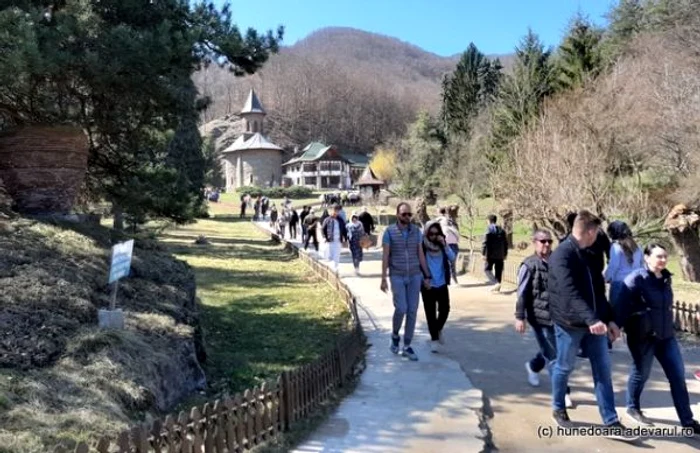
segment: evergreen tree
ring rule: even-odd
[[[568,32],[559,49],[555,65],[557,89],[568,90],[582,86],[584,82],[597,76],[602,68],[602,58],[600,44],[602,37],[602,30],[598,29],[583,17],[578,16],[572,21]]]
[[[136,219],[149,215],[167,216],[178,221],[188,221],[200,201],[205,169],[201,140],[197,127],[197,112],[206,102],[198,97],[190,76],[203,64],[216,63],[238,75],[255,73],[278,48],[283,29],[262,35],[251,29],[244,36],[232,21],[228,4],[219,10],[211,3],[192,4],[187,0],[161,0],[150,2],[139,0],[65,0],[45,6],[48,2],[40,1],[12,2],[13,6],[0,9],[1,44],[9,44],[9,53],[0,56],[0,83],[0,98],[0,106],[25,122],[70,122],[82,125],[89,133],[91,148],[88,183],[93,192],[113,203],[117,214],[124,212]]]
[[[538,115],[544,98],[554,92],[554,74],[550,60],[551,50],[545,49],[538,36],[530,30],[516,49],[516,59],[512,74],[507,75],[499,89],[498,99],[494,110],[491,142],[493,153],[490,157],[492,164],[497,164],[507,145],[525,129]]]
[[[447,131],[452,134],[459,134],[468,135],[470,130],[470,123],[483,107],[493,100],[496,95],[501,76],[502,67],[499,60],[491,61],[471,42],[467,49],[462,55],[453,73],[443,79],[442,117]]]
[[[397,157],[396,179],[400,186],[399,190],[403,196],[410,197],[420,196],[429,200],[434,198],[440,186],[440,168],[444,162],[444,154],[447,141],[444,133],[440,127],[439,123],[426,112],[420,112],[415,122],[410,125],[407,136],[403,139]]]
[[[603,49],[603,54],[606,61],[610,64],[623,52],[626,45],[632,38],[644,28],[644,6],[642,0],[620,0],[619,4],[608,14],[608,19],[610,23],[606,33],[606,38]]]

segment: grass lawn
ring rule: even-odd
[[[234,216],[222,215],[220,207],[212,202],[212,219],[200,220],[196,224],[167,231],[161,239],[170,245],[176,256],[188,262],[196,273],[198,296],[201,300],[203,326],[208,356],[205,368],[209,380],[211,394],[217,395],[224,391],[238,392],[274,377],[284,370],[312,361],[331,348],[338,334],[347,329],[350,317],[343,302],[331,287],[313,276],[309,268],[286,252],[247,221],[240,221]],[[205,235],[212,244],[196,245],[192,242],[200,235]]]

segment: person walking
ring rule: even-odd
[[[296,240],[297,236],[297,230],[300,219],[298,213],[294,207],[291,207],[290,210],[289,222],[289,226],[290,236],[292,240]]]
[[[421,293],[425,314],[431,338],[431,352],[438,353],[440,345],[444,345],[444,338],[443,329],[450,311],[449,287],[450,279],[450,270],[455,259],[455,255],[451,248],[447,245],[445,235],[438,221],[426,222],[425,233],[422,245],[431,278],[429,286],[422,286]]]
[[[456,222],[450,216],[447,208],[442,206],[439,210],[439,216],[437,220],[440,222],[441,229],[445,235],[446,244],[452,251],[455,257],[455,259],[451,261],[451,276],[454,282],[458,284],[457,278],[456,259],[459,252],[459,243],[460,239],[459,228]]]
[[[601,300],[594,287],[591,271],[583,251],[592,245],[596,239],[601,223],[600,219],[588,211],[582,210],[577,214],[571,235],[554,250],[549,261],[548,285],[550,313],[554,325],[557,353],[552,375],[552,418],[560,427],[572,427],[567,411],[565,399],[570,374],[575,369],[577,352],[581,347],[590,361],[598,408],[609,437],[622,440],[635,440],[637,436],[631,436],[619,420],[615,407],[611,370],[611,360],[607,350],[607,335],[613,341],[621,334],[615,322],[612,308],[603,295]]]
[[[385,230],[382,241],[383,253],[380,289],[384,292],[388,292],[387,273],[389,273],[393,302],[395,308],[392,323],[392,333],[390,349],[394,354],[398,354],[400,339],[399,333],[405,318],[403,355],[413,361],[417,361],[418,357],[411,345],[414,333],[420,296],[421,284],[429,288],[431,277],[427,265],[422,245],[423,239],[421,231],[412,221],[413,212],[410,205],[404,201],[397,205],[396,214],[397,222]]]
[[[307,226],[305,222],[306,217],[308,216],[310,211],[310,207],[305,205],[299,215],[299,218],[301,226],[301,239],[302,243],[306,243],[307,231]]]
[[[366,206],[362,208],[361,212],[358,216],[359,220],[362,224],[364,230],[366,234],[371,235],[375,230],[375,224],[374,220],[372,216],[368,211]]]
[[[632,272],[624,280],[623,285],[614,305],[616,318],[626,334],[628,348],[632,356],[633,364],[628,380],[626,400],[628,417],[644,427],[654,425],[642,412],[640,399],[652,368],[654,358],[661,364],[670,386],[672,399],[681,424],[684,428],[692,428],[694,435],[700,435],[700,424],[694,419],[690,404],[688,391],[685,379],[685,368],[680,348],[676,337],[672,312],[674,300],[671,278],[672,274],[666,268],[668,256],[666,249],[661,244],[651,243],[644,250],[645,267]]]
[[[304,225],[306,229],[306,237],[304,243],[304,250],[308,250],[309,242],[312,241],[315,248],[316,252],[319,252],[319,244],[318,240],[317,231],[319,224],[319,218],[315,215],[315,211],[312,209],[310,209],[308,214],[304,220]]]
[[[488,222],[487,230],[482,247],[482,255],[485,262],[484,271],[491,284],[494,284],[492,292],[499,292],[501,287],[502,277],[504,262],[507,257],[508,249],[508,243],[505,231],[501,227],[496,224],[498,218],[494,215],[488,215]]]
[[[627,224],[621,221],[614,221],[608,225],[607,231],[609,238],[613,241],[610,250],[610,259],[604,273],[605,281],[610,284],[609,299],[612,305],[616,306],[616,301],[624,285],[624,281],[627,276],[636,270],[644,268],[644,255],[642,250],[634,241],[632,233]]]
[[[548,261],[551,254],[553,241],[551,233],[544,229],[537,229],[533,234],[532,239],[535,252],[524,260],[518,269],[517,282],[517,299],[515,311],[515,330],[522,335],[526,330],[526,320],[530,325],[539,347],[537,355],[525,363],[529,384],[535,387],[540,386],[539,372],[546,368],[551,378],[554,363],[557,355],[555,331],[551,317],[549,303],[548,282],[549,266]],[[565,397],[565,408],[574,407],[570,397],[570,389],[568,385]]]
[[[360,276],[360,263],[363,259],[363,250],[360,241],[360,239],[364,236],[365,232],[364,228],[357,215],[353,214],[351,218],[351,223],[349,224],[347,229],[349,246],[351,253],[356,276]]]
[[[331,267],[334,272],[338,274],[342,243],[347,242],[347,230],[345,222],[339,215],[341,209],[340,205],[335,204],[332,208],[330,215],[324,220],[322,227],[322,232],[328,248],[328,259],[331,263]]]

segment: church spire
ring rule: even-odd
[[[242,115],[253,113],[261,114],[265,114],[263,107],[254,90],[255,89],[251,89],[245,104],[241,112]]]
[[[263,121],[266,114],[261,103],[253,89],[251,89],[240,115],[245,121],[245,133],[250,134],[259,133],[264,134]]]

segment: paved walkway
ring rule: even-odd
[[[447,453],[480,452],[485,444],[477,410],[482,406],[482,394],[472,386],[457,361],[430,352],[427,344],[428,334],[421,308],[413,346],[420,359],[416,363],[389,351],[393,306],[390,295],[380,292],[381,251],[365,251],[365,260],[361,266],[361,277],[355,277],[349,251],[344,249],[341,255],[340,275],[359,300],[361,321],[370,345],[366,353],[366,367],[354,392],[345,398],[336,411],[309,439],[295,449],[294,453],[329,452],[385,453],[404,452],[442,452]]]

